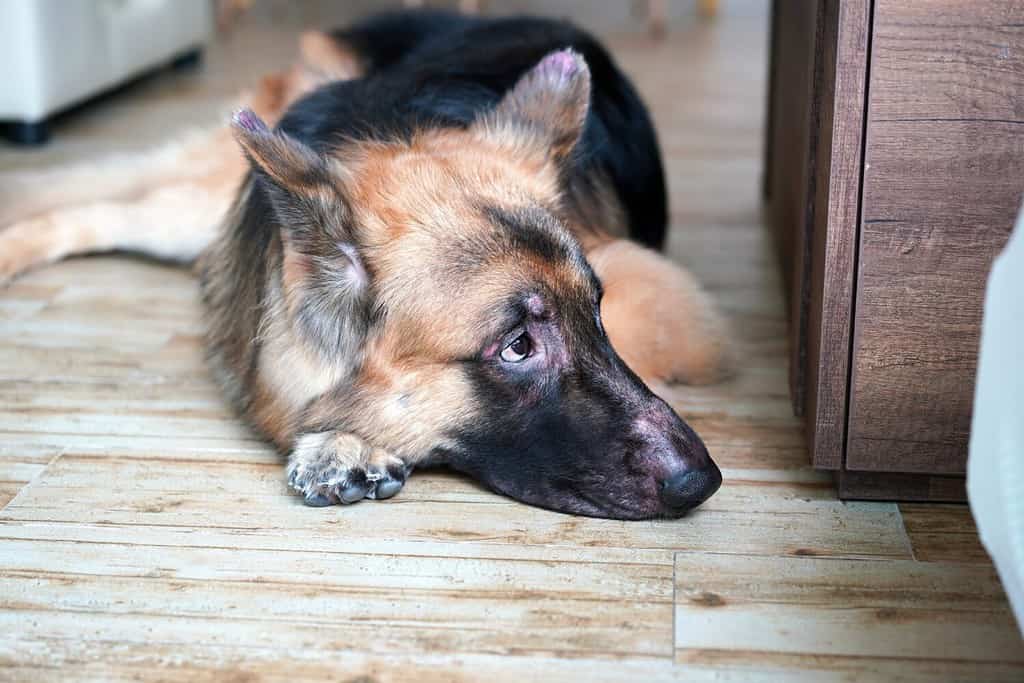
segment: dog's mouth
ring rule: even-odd
[[[625,520],[640,520],[661,517],[674,517],[682,515],[667,514],[649,505],[641,504],[640,500],[633,498],[616,498],[606,495],[592,495],[584,491],[578,491],[576,504],[571,513],[589,517]],[[562,511],[558,505],[551,507],[557,511]]]
[[[718,467],[708,458],[706,467],[680,470],[671,476],[662,478],[651,475],[638,476],[621,473],[603,475],[595,473],[563,477],[553,476],[546,482],[495,479],[479,472],[473,472],[474,476],[497,492],[524,503],[552,511],[588,517],[632,521],[658,519],[678,519],[686,516],[716,493],[721,486],[722,476]]]
[[[613,490],[588,487],[574,491],[576,500],[566,505],[552,504],[550,509],[591,517],[626,520],[673,519],[685,517],[716,493],[723,481],[717,465],[707,471],[685,472],[662,482],[651,476],[634,490],[619,493]]]

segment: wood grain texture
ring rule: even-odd
[[[991,561],[980,541],[970,508],[960,505],[927,505],[910,503],[900,504],[899,509],[912,546],[915,560],[931,562],[956,562],[988,565]]]
[[[891,472],[858,471],[843,469],[837,473],[838,492],[841,498],[857,500],[908,501],[967,502],[965,477],[957,475],[953,476]]]
[[[994,571],[987,567],[906,561],[864,562],[810,558],[746,558],[679,553],[676,557],[676,660],[697,666],[711,662],[754,675],[769,674],[784,675],[796,663],[814,681],[822,674],[852,680],[883,680],[898,672],[901,680],[954,680],[965,674],[973,680],[1009,680],[1024,673],[1024,648]],[[719,655],[708,659],[708,651]]]
[[[806,339],[806,407],[808,444],[815,467],[836,470],[842,466],[845,444],[848,379],[856,249],[861,187],[861,172],[871,4],[868,0],[828,1],[822,3],[824,27],[819,57],[821,85],[816,89],[820,100],[815,170],[816,176],[810,231],[810,265],[807,271],[808,304]]]
[[[853,470],[959,474],[965,467],[984,287],[991,261],[1006,242],[1024,190],[1024,6],[1013,1],[905,3],[894,0],[878,0],[875,4],[873,44],[850,411],[846,466]]]
[[[806,386],[807,269],[809,265],[808,210],[813,198],[814,167],[817,132],[816,126],[819,78],[816,51],[820,41],[821,18],[818,3],[775,2],[773,6],[773,30],[770,80],[772,87],[769,107],[765,163],[770,164],[765,195],[768,200],[768,214],[780,260],[789,311],[790,336],[796,342],[791,346],[789,382],[794,407],[798,414],[803,412]]]
[[[203,366],[196,285],[186,272],[119,256],[75,260],[32,274],[0,293],[0,466],[18,492],[0,511],[0,681],[479,681],[582,680],[603,682],[752,680],[743,663],[761,666],[756,680],[853,680],[865,672],[892,679],[979,671],[984,679],[1020,677],[1016,663],[905,660],[768,653],[772,632],[750,652],[675,648],[677,553],[686,553],[688,580],[713,580],[724,552],[738,563],[829,558],[892,567],[877,580],[902,591],[918,564],[895,504],[838,502],[829,474],[812,470],[788,393],[785,306],[773,247],[759,220],[758,164],[766,18],[738,19],[725,12],[716,22],[677,27],[659,44],[635,34],[613,40],[614,52],[650,101],[665,154],[674,221],[668,251],[697,274],[733,321],[740,362],[735,378],[714,387],[660,389],[703,437],[726,475],[722,491],[685,520],[632,523],[570,517],[521,505],[447,472],[417,472],[396,499],[311,510],[286,489],[279,458],[233,417]],[[150,83],[93,114],[71,117],[40,158],[0,149],[0,169],[89,156],[163,136],[175,120],[160,110],[221,112],[221,95],[266,68],[267,55],[294,41],[295,27],[245,24],[226,45],[216,44],[193,82]],[[955,576],[964,592],[977,595],[990,587],[990,568],[983,564]],[[859,605],[855,572],[831,577],[836,605]],[[973,643],[988,633],[971,618],[962,637]],[[760,575],[756,581],[785,580],[785,571]]]
[[[790,305],[790,382],[795,410],[807,417],[807,441],[815,467],[836,470],[842,466],[845,443],[849,350],[858,220],[870,14],[869,0],[842,2],[829,0],[816,3],[775,3],[768,134],[765,141],[766,177],[765,193],[772,203],[769,215],[778,244]]]
[[[66,453],[41,478],[3,511],[0,521],[13,523],[8,534],[23,526],[41,531],[53,525],[54,533],[72,523],[99,525],[110,523],[136,528],[158,525],[185,529],[206,526],[211,504],[218,508],[216,526],[242,531],[253,540],[303,534],[309,521],[326,517],[330,525],[324,539],[345,529],[354,534],[362,525],[373,526],[373,543],[463,541],[557,548],[588,548],[576,552],[588,557],[628,548],[667,564],[677,548],[719,550],[721,537],[728,535],[734,552],[770,555],[817,555],[851,557],[911,557],[895,506],[866,504],[855,509],[835,500],[828,480],[761,471],[725,470],[732,484],[686,525],[663,522],[636,524],[607,520],[586,520],[544,512],[495,496],[457,475],[419,475],[408,483],[409,491],[393,502],[339,509],[316,515],[290,496],[276,463],[254,463],[239,453],[220,462],[182,458],[153,449],[132,457]],[[756,524],[751,523],[749,510],[771,510]],[[97,471],[114,483],[106,487],[97,486]],[[52,541],[64,538],[59,535],[47,535]]]

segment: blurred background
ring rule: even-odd
[[[305,28],[337,28],[374,12],[410,6],[462,9],[489,15],[531,13],[568,18],[610,41],[614,53],[648,49],[661,59],[652,68],[666,72],[699,68],[685,53],[701,45],[736,50],[730,61],[760,80],[765,72],[768,0],[460,0],[425,2],[386,0],[90,0],[5,0],[0,6],[0,129],[0,171],[24,170],[152,146],[187,128],[215,123],[232,107],[238,93],[265,73],[287,66],[295,58],[298,33]],[[632,72],[642,90],[649,79]],[[628,55],[623,60],[626,71],[633,69]],[[698,94],[679,89],[679,97]]]

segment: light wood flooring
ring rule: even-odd
[[[701,510],[683,520],[639,523],[577,518],[534,509],[487,492],[472,482],[446,473],[416,473],[395,500],[310,509],[287,490],[278,457],[233,417],[202,366],[196,285],[187,272],[126,257],[83,258],[31,274],[0,293],[0,680],[346,681],[523,680],[791,680],[1024,681],[1024,650],[992,566],[979,545],[967,507],[839,502],[829,476],[811,470],[787,394],[784,308],[774,253],[760,221],[759,183],[767,27],[765,18],[724,15],[716,23],[679,22],[664,43],[651,43],[641,29],[611,38],[615,52],[653,106],[667,160],[672,199],[672,254],[698,274],[730,316],[743,356],[737,377],[717,387],[672,389],[671,400],[703,437],[725,473],[725,485]],[[53,145],[33,153],[0,146],[0,170],[8,174],[156,142],[183,125],[212,120],[241,82],[290,58],[293,28],[245,25],[230,41],[212,48],[203,72],[157,77],[62,121]]]

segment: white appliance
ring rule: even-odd
[[[1024,352],[1024,208],[1005,249],[995,261],[987,285],[967,469],[967,486],[969,502],[983,543],[993,560],[1016,616],[1019,627],[1024,635]]]
[[[165,64],[177,57],[195,52],[210,37],[212,26],[211,0],[1,0],[0,5],[0,120],[8,124],[9,129],[22,131],[30,143],[33,130],[45,137],[45,120],[52,115],[157,66]]]

